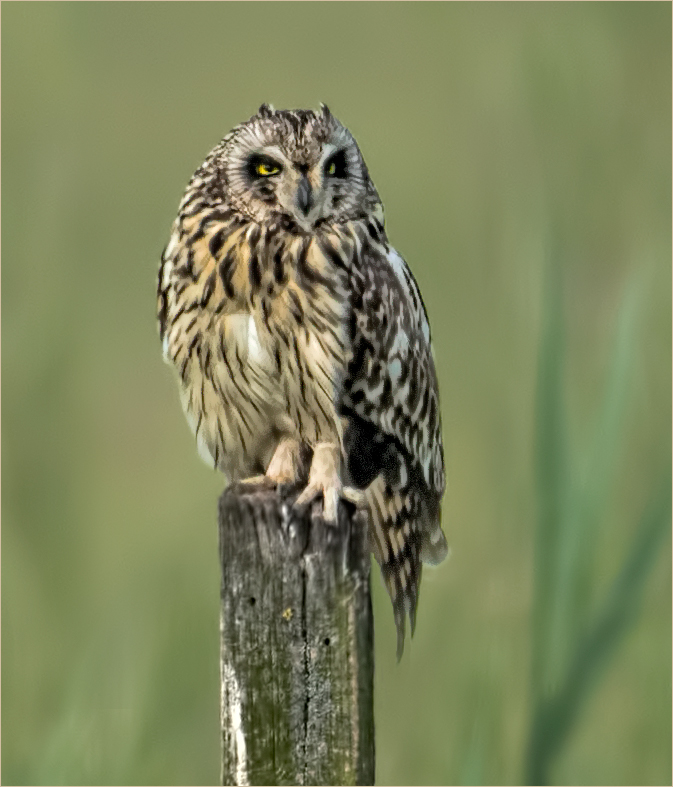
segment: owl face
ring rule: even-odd
[[[284,219],[285,223],[309,232],[326,222],[344,221],[365,213],[378,198],[357,145],[349,131],[323,106],[320,112],[305,110],[273,110],[264,104],[257,114],[233,131],[221,150],[218,164],[225,177],[227,188],[227,198],[243,213],[260,222],[267,222],[276,218]]]

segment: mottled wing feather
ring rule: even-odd
[[[343,399],[343,410],[348,422],[345,437],[346,462],[350,482],[365,489],[369,509],[372,546],[393,604],[398,634],[398,656],[402,653],[406,613],[410,618],[413,633],[422,562],[439,563],[447,554],[446,541],[440,525],[440,502],[445,483],[438,390],[427,317],[417,284],[403,259],[390,247],[376,242],[361,246],[358,273],[353,280],[351,331],[353,355],[348,370]]]
[[[343,403],[367,422],[374,424],[382,434],[393,436],[419,465],[428,488],[441,498],[445,484],[438,388],[427,317],[418,287],[407,265],[398,253],[388,246],[387,254],[378,253],[378,246],[367,246],[362,251],[361,275],[354,282],[351,329],[353,353]]]

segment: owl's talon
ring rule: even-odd
[[[249,485],[254,486],[275,486],[275,482],[267,475],[256,475],[244,479],[240,479],[237,483]]]
[[[366,507],[366,499],[364,490],[358,489],[354,487],[348,487],[344,486],[341,490],[341,497],[356,506],[357,509]]]
[[[321,486],[309,484],[295,501],[294,506],[298,513],[303,514],[311,503],[322,496],[323,498],[323,508],[322,517],[328,525],[336,525],[340,490],[333,486],[325,488]]]
[[[342,487],[338,472],[339,460],[339,446],[331,443],[318,443],[315,447],[307,486],[295,501],[295,508],[301,511],[318,497],[322,495],[323,499],[323,518],[328,524],[336,525],[337,519],[339,498],[342,492]]]
[[[330,524],[336,525],[338,513],[339,495],[340,490],[335,487],[330,488],[325,490],[323,495],[324,499],[323,506],[323,517],[326,522]]]

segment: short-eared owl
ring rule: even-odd
[[[183,405],[203,458],[233,481],[261,474],[275,483],[300,481],[306,486],[296,503],[300,506],[322,495],[325,520],[335,521],[339,495],[354,500],[368,512],[371,543],[393,604],[401,655],[407,612],[413,633],[422,562],[437,563],[447,555],[446,541],[440,525],[440,502],[445,484],[438,388],[425,309],[416,282],[402,256],[388,243],[381,201],[353,136],[323,105],[320,111],[276,111],[264,104],[258,113],[225,136],[193,176],[182,199],[159,269],[158,318],[165,359],[177,369]]]

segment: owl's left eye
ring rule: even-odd
[[[265,156],[253,156],[249,162],[249,172],[255,177],[259,177],[266,178],[278,174],[281,170],[281,165],[272,158]]]
[[[264,177],[276,174],[281,170],[277,165],[264,162],[260,162],[256,168],[257,174]]]

